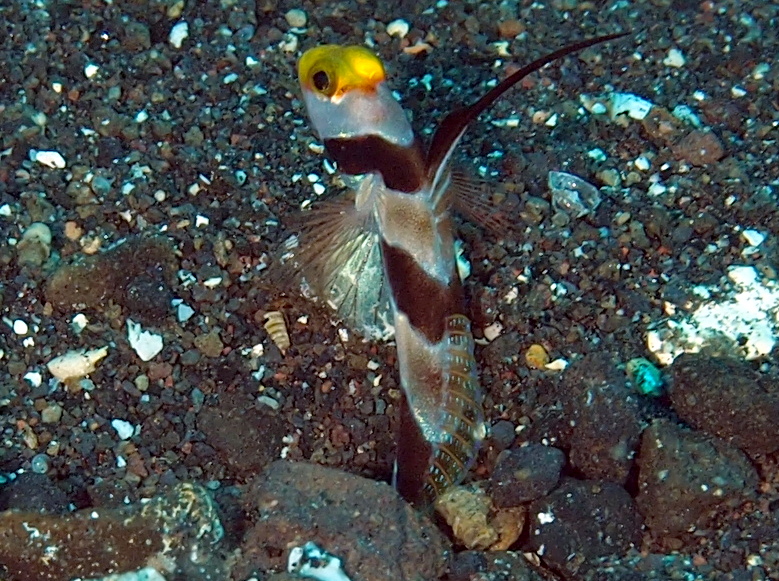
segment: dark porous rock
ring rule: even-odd
[[[244,579],[253,574],[285,569],[291,548],[313,542],[322,549],[339,558],[352,581],[430,580],[439,578],[445,572],[449,551],[448,541],[428,519],[409,505],[387,484],[313,464],[278,461],[272,464],[249,485],[244,500],[244,509],[255,524],[245,535],[241,551],[241,559],[233,570],[234,579]]]
[[[131,317],[135,317],[143,323],[154,325],[161,323],[171,312],[171,302],[174,297],[170,289],[161,274],[157,277],[147,273],[143,273],[128,282],[124,297],[124,305],[128,310]],[[156,268],[151,270],[156,273]]]
[[[572,365],[563,380],[565,390],[570,394],[568,400],[564,402],[567,417],[573,425],[568,444],[570,448],[569,459],[572,466],[588,479],[601,480],[624,484],[633,464],[633,456],[638,444],[641,431],[636,395],[627,387],[624,373],[618,370],[613,360],[607,354],[595,353],[587,356]]]
[[[515,427],[512,422],[505,420],[499,420],[490,428],[490,437],[494,447],[501,451],[510,447],[516,438],[515,431]]]
[[[474,579],[493,579],[503,581],[541,581],[547,577],[536,571],[529,561],[520,553],[516,552],[500,551],[483,552],[473,551],[463,551],[454,556],[447,575],[447,581],[470,581]]]
[[[779,393],[770,393],[763,389],[757,379],[754,371],[746,364],[736,359],[710,357],[698,354],[683,354],[672,365],[673,383],[670,393],[671,401],[675,410],[683,420],[696,428],[723,439],[740,448],[752,457],[779,451]]]
[[[738,503],[755,490],[758,480],[757,474],[745,454],[725,441],[679,427],[667,420],[656,420],[643,432],[639,457],[639,491],[637,503],[647,525],[655,534],[671,536],[688,531],[695,526],[705,526],[714,509],[725,503],[732,504]]]
[[[490,481],[490,495],[496,507],[503,508],[514,507],[540,498],[545,495],[557,485],[565,460],[565,454],[557,448],[532,443],[523,447],[502,452],[498,457],[497,464]]]
[[[198,416],[197,426],[206,436],[206,443],[214,448],[237,476],[244,478],[258,473],[268,464],[279,457],[286,428],[283,420],[279,415],[265,407],[257,408],[251,399],[240,393],[225,393],[220,396],[219,405],[212,407],[204,407]]]
[[[74,309],[91,308],[102,311],[108,309],[114,302],[124,305],[132,315],[145,323],[152,324],[160,322],[170,311],[171,286],[175,279],[178,262],[172,241],[163,236],[149,238],[133,237],[101,253],[77,259],[71,263],[62,265],[48,278],[46,286],[46,298],[56,310],[66,312]]]
[[[13,509],[33,512],[62,513],[68,510],[69,498],[48,476],[31,472],[23,472],[13,481],[0,489],[0,510]]]
[[[625,554],[631,547],[641,542],[641,518],[630,495],[620,486],[610,482],[567,479],[547,497],[533,502],[529,509],[530,519],[528,549],[539,554],[545,563],[568,579],[579,579],[578,575],[591,568],[600,557]]]
[[[195,581],[224,578],[225,570],[220,547],[223,531],[216,507],[206,490],[196,484],[182,483],[166,493],[144,502],[115,509],[88,509],[57,515],[11,510],[0,512],[0,562],[3,568],[3,579],[7,581],[68,581],[75,578],[102,578],[109,574],[136,571],[152,562],[175,562],[184,579]]]

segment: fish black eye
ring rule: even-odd
[[[313,85],[317,90],[322,92],[327,90],[330,84],[329,78],[326,72],[320,70],[315,73],[312,77]]]

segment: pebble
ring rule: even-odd
[[[111,421],[111,425],[116,431],[118,435],[121,440],[127,440],[135,434],[135,427],[131,423],[124,420],[119,419],[115,419]]]
[[[528,366],[532,369],[543,369],[549,364],[550,360],[549,352],[540,344],[532,344],[525,353],[525,360]]]
[[[20,319],[15,319],[12,325],[13,330],[15,334],[22,336],[28,334],[29,328],[26,322]]]
[[[713,132],[696,130],[691,132],[681,139],[673,148],[674,155],[677,159],[686,161],[695,166],[703,166],[715,163],[724,157],[724,149],[720,140]]]
[[[31,468],[32,472],[39,474],[46,474],[49,469],[49,457],[45,454],[36,454],[31,460]]]
[[[611,95],[609,106],[610,117],[614,119],[620,115],[626,114],[631,118],[637,120],[643,120],[648,114],[653,107],[653,103],[643,98],[631,93],[622,93],[616,92]]]
[[[52,234],[50,229],[46,224],[39,222],[35,222],[25,229],[21,240],[17,246],[18,262],[22,265],[27,264],[35,266],[40,266],[49,258],[52,239]]]
[[[54,377],[63,382],[74,379],[78,379],[86,376],[96,369],[96,364],[106,356],[108,352],[107,346],[102,348],[88,351],[84,350],[72,350],[51,360],[46,364],[49,371]]]
[[[563,451],[553,447],[532,443],[523,447],[502,452],[498,457],[496,466],[490,481],[490,489],[492,500],[498,508],[513,507],[542,497],[550,492],[557,484],[566,461]]]
[[[189,349],[182,354],[180,360],[181,364],[185,366],[189,366],[197,364],[200,359],[200,353],[195,349]]]
[[[396,19],[388,24],[386,31],[390,36],[395,36],[399,38],[404,38],[408,33],[410,29],[409,23],[402,19]]]
[[[756,230],[751,229],[747,229],[742,232],[742,237],[751,247],[756,247],[762,244],[766,237],[766,235]]]
[[[676,48],[671,48],[668,52],[667,56],[663,60],[663,64],[667,66],[676,68],[680,68],[684,66],[686,62],[686,60],[683,54],[680,50]]]
[[[194,341],[195,346],[200,353],[208,357],[215,358],[220,356],[224,347],[224,345],[217,330],[212,330],[207,334],[197,336]]]
[[[189,35],[189,29],[187,21],[181,21],[172,27],[168,38],[169,42],[173,47],[178,49],[181,48],[183,42]]]
[[[41,411],[41,422],[49,424],[58,424],[62,416],[63,411],[62,407],[56,404],[53,404],[48,406]]]
[[[60,169],[65,168],[66,162],[63,156],[58,151],[36,151],[33,157],[34,161],[38,162],[51,168]]]
[[[306,26],[307,22],[307,16],[306,12],[300,9],[292,9],[287,11],[285,15],[285,19],[290,26],[294,28],[302,28]]]
[[[140,324],[136,323],[130,319],[127,319],[128,335],[128,340],[130,344],[142,361],[149,361],[162,351],[163,345],[163,340],[161,336],[150,332],[143,329]]]
[[[520,21],[516,19],[510,19],[499,22],[497,26],[499,34],[503,39],[510,39],[514,38],[526,30],[525,25]]]

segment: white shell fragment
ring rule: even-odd
[[[61,169],[66,167],[66,162],[63,156],[58,151],[35,151],[32,156],[32,159],[37,162],[52,168]]]
[[[653,106],[652,102],[631,93],[626,93],[616,92],[611,94],[609,105],[609,112],[612,119],[614,119],[620,115],[626,114],[631,118],[637,120],[643,120],[647,115]]]
[[[396,19],[391,22],[387,25],[386,32],[391,36],[395,36],[401,38],[405,37],[408,33],[410,29],[409,23],[402,19]]]
[[[552,204],[558,210],[566,214],[579,218],[595,210],[602,200],[597,188],[583,179],[575,175],[563,172],[550,171],[548,175],[548,183],[552,196]]]
[[[18,259],[20,264],[25,264],[39,266],[43,264],[50,256],[52,238],[52,234],[49,226],[41,222],[35,222],[28,226],[25,230],[20,241],[17,246]]]
[[[46,364],[49,371],[54,377],[63,382],[74,379],[79,379],[88,375],[96,369],[96,364],[106,356],[108,352],[108,347],[103,347],[99,349],[89,350],[72,350],[51,360]]]
[[[663,64],[667,66],[676,68],[680,68],[684,66],[686,62],[683,52],[676,48],[671,48],[668,52],[667,56],[663,60]]]
[[[162,351],[163,345],[163,341],[162,336],[143,330],[140,324],[136,323],[130,319],[127,319],[128,335],[128,340],[131,346],[136,352],[142,361],[149,361]]]
[[[169,34],[169,43],[174,47],[178,49],[181,48],[183,42],[189,35],[189,29],[187,21],[181,21],[174,25]]]
[[[126,440],[130,438],[135,435],[136,429],[134,425],[129,422],[125,420],[117,419],[111,420],[111,425],[116,431],[118,435],[121,440]]]
[[[302,547],[293,547],[288,555],[287,572],[296,574],[301,577],[311,578],[320,581],[352,581],[343,570],[341,559],[325,551],[312,542],[308,542]]]
[[[773,350],[779,331],[779,322],[776,315],[776,306],[779,302],[779,283],[771,280],[762,280],[757,270],[751,266],[734,266],[729,269],[728,276],[733,286],[729,289],[706,288],[698,296],[708,297],[689,315],[684,314],[647,333],[646,340],[647,346],[661,364],[668,365],[679,355],[684,352],[696,353],[705,348],[724,349],[750,360],[769,354]]]

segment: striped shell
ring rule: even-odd
[[[269,311],[264,314],[265,322],[263,326],[273,342],[284,355],[291,344],[285,320],[283,314],[279,311]]]

